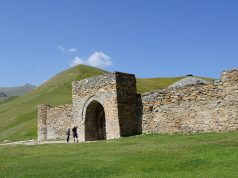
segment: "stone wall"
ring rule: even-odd
[[[84,142],[85,138],[85,120],[87,112],[87,108],[92,102],[96,101],[100,103],[103,107],[105,114],[106,139],[110,139],[117,138],[127,135],[131,135],[135,133],[137,129],[136,115],[135,111],[136,103],[136,81],[134,75],[117,72],[109,73],[79,81],[73,82],[73,87],[72,91],[73,95],[73,114],[76,120],[78,120],[79,132],[79,139]]]
[[[38,140],[41,141],[47,140],[46,133],[47,135],[47,127],[46,123],[47,119],[47,111],[49,107],[49,105],[43,104],[39,105],[38,106],[38,127],[37,125],[38,129]]]
[[[118,112],[117,101],[116,82],[116,78],[114,73],[108,73],[106,74],[86,79],[79,81],[75,81],[72,85],[73,107],[73,117],[78,121],[78,125],[79,141],[85,141],[85,120],[87,108],[90,103],[94,101],[98,102],[103,106],[105,114],[105,118],[107,118],[106,125],[107,139],[119,138],[120,137]]]
[[[143,112],[137,117],[141,117],[142,129],[143,133],[179,133],[202,132],[219,131],[238,130],[238,70],[231,70],[223,73],[221,77],[221,81],[212,82],[207,84],[201,85],[189,86],[177,89],[169,89],[156,91],[142,94],[141,100]]]
[[[121,136],[125,136],[134,135],[138,133],[136,115],[136,109],[137,105],[136,100],[136,90],[137,92],[136,85],[136,80],[135,75],[128,74],[126,75],[120,75],[122,74],[117,72],[116,74],[117,86],[116,84],[117,92],[117,101],[118,105],[119,119]]]
[[[49,106],[48,110],[47,111],[47,118],[46,122],[47,128],[47,140],[58,139],[65,139],[66,137],[66,132],[68,127],[71,127],[71,130],[76,123],[73,119],[72,112],[72,105],[62,105],[60,106]]]
[[[66,129],[69,127],[78,126],[79,141],[108,139],[112,139],[140,133],[180,133],[221,131],[238,130],[238,70],[233,69],[222,73],[220,81],[211,82],[206,84],[193,85],[180,88],[173,88],[146,93],[136,94],[136,80],[134,75],[117,72],[102,75],[78,81],[72,83],[72,93],[73,105],[52,106],[46,105],[39,105],[38,110],[38,141],[54,139],[66,139]]]
[[[43,104],[45,105],[39,105],[38,108],[38,140],[41,141],[55,139],[65,139],[66,137],[66,131],[68,127],[72,127],[76,124],[72,116],[72,105],[68,105],[54,106],[47,105]]]

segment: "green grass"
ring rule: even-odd
[[[10,96],[12,97],[8,97],[7,99],[1,100],[0,98],[0,104],[3,104],[14,100],[20,96]]]
[[[0,87],[0,92],[2,92],[6,93],[8,97],[15,96],[20,96],[24,95],[28,93],[33,89],[35,88],[35,86],[28,84],[27,84],[23,86],[13,87]]]
[[[11,99],[3,103],[0,103],[0,142],[6,140],[12,140],[10,141],[28,139],[32,138],[36,138],[37,131],[37,108],[38,104],[49,104],[53,105],[68,104],[72,103],[71,91],[72,89],[71,85],[72,81],[76,81],[97,75],[105,74],[107,71],[102,70],[84,65],[80,65],[62,72],[57,75],[42,85],[35,89],[30,93],[12,100]],[[137,86],[138,92],[145,92],[165,88],[169,85],[183,77],[179,78],[164,78],[142,79],[137,79]]]
[[[218,178],[231,177],[237,177],[238,173],[237,164],[238,166],[238,137],[237,132],[230,132],[228,133],[217,133],[195,134],[185,135],[181,134],[167,135],[143,135],[135,137],[129,137],[116,140],[95,142],[91,143],[67,144],[56,144],[25,146],[0,146],[0,177],[37,177],[41,178],[48,177],[54,178],[55,177],[117,177],[115,178],[128,177],[134,178],[141,177],[146,177],[150,178],[157,177],[192,177],[190,178],[200,177],[209,178],[214,177]]]
[[[137,81],[137,91],[140,93],[154,91],[152,90],[164,89],[168,87],[170,85],[186,77],[187,76],[184,76],[182,77],[161,78],[138,78]],[[197,77],[202,79],[208,81],[210,81],[215,80],[211,78]]]
[[[173,83],[184,78],[185,77],[177,77],[173,78],[138,78],[137,81],[137,89],[139,93],[147,92],[155,90],[162,89],[166,88]]]

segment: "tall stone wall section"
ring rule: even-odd
[[[79,81],[75,81],[72,85],[73,105],[73,116],[78,122],[78,127],[79,139],[84,142],[85,136],[85,118],[87,107],[94,100],[98,102],[103,106],[105,114],[106,135],[106,139],[110,139],[117,138],[127,135],[131,135],[137,132],[137,126],[135,109],[136,105],[136,81],[134,75],[117,72],[109,73]]]
[[[43,104],[39,105],[38,106],[38,126],[37,124],[38,130],[38,140],[41,141],[47,140],[47,127],[46,123],[47,119],[47,111],[49,107],[49,105]]]
[[[179,133],[202,132],[238,130],[238,70],[231,70],[223,73],[221,77],[221,81],[214,82],[207,84],[201,85],[189,86],[177,89],[169,89],[156,91],[142,94],[141,98],[142,108],[142,114],[137,116],[141,118],[142,128],[142,132],[147,133]]]
[[[79,137],[79,141],[85,141],[85,119],[87,107],[93,100],[95,100],[100,103],[103,107],[105,112],[106,124],[107,139],[111,139],[120,137],[118,113],[117,101],[116,82],[116,78],[114,73],[107,73],[107,74],[85,79],[80,81],[76,81],[72,83],[73,110],[73,116],[77,122]]]
[[[136,118],[136,109],[137,105],[136,100],[137,93],[136,84],[136,80],[135,75],[129,74],[125,75],[121,75],[123,74],[117,72],[116,74],[117,86],[116,84],[117,92],[117,99],[119,116],[120,128],[121,136],[125,136],[134,135],[138,133],[138,124]]]

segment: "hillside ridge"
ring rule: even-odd
[[[0,87],[0,92],[4,92],[8,97],[15,96],[21,96],[30,92],[34,89],[36,88],[36,86],[29,84],[24,84],[26,85],[11,87]]]

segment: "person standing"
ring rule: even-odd
[[[70,128],[69,126],[66,132],[67,138],[67,144],[69,142],[70,134]]]
[[[78,139],[77,128],[79,127],[74,126],[72,130],[73,134],[74,142],[77,140],[78,143]]]

